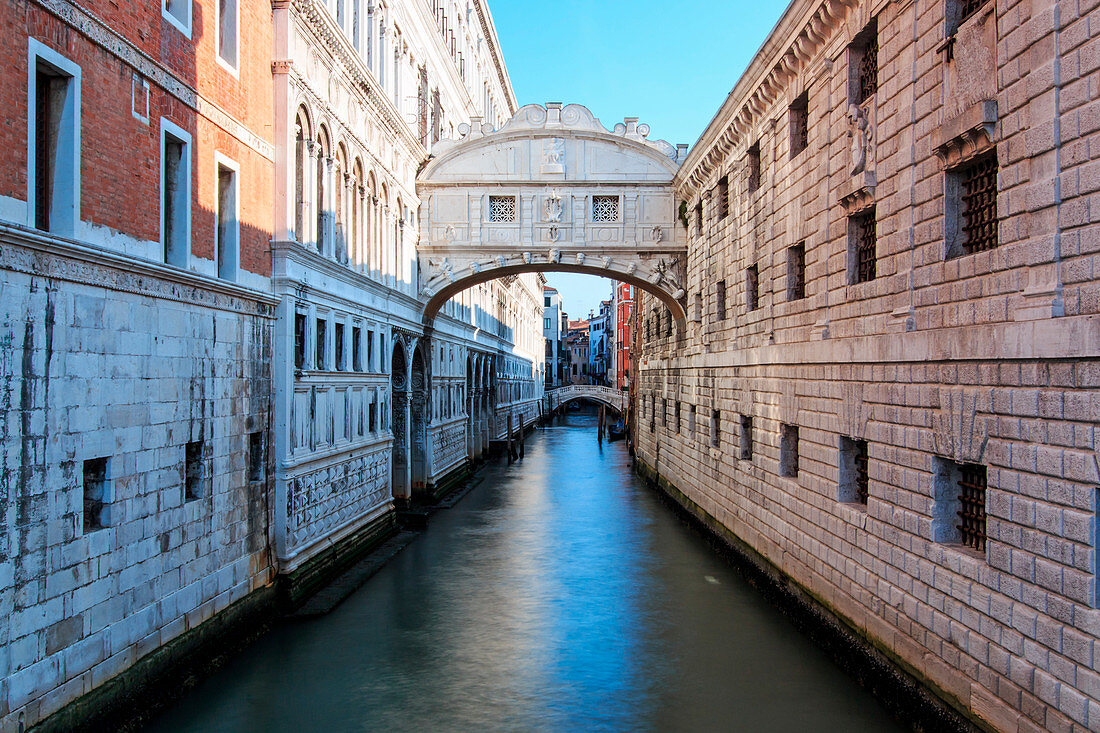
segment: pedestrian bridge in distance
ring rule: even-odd
[[[580,399],[585,399],[605,405],[616,411],[621,415],[624,411],[628,398],[628,393],[607,386],[585,385],[569,385],[564,387],[546,391],[546,394],[550,401],[550,410],[553,411],[569,402]]]

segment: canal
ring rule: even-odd
[[[451,509],[434,514],[427,530],[330,615],[280,626],[222,668],[152,723],[156,731],[751,731],[893,731],[899,727],[871,695],[859,688],[633,474],[624,442],[597,447],[594,412],[574,412],[527,438],[525,459],[513,465],[495,464],[478,473],[478,485]]]

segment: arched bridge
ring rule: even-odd
[[[418,176],[416,186],[422,201],[419,250],[419,297],[426,303],[424,317],[427,322],[451,296],[483,281],[533,271],[563,271],[598,275],[633,284],[659,297],[678,320],[685,316],[684,270],[686,257],[686,229],[678,214],[672,181],[686,155],[686,146],[675,147],[662,140],[648,140],[649,127],[630,117],[608,130],[584,106],[554,104],[525,106],[497,131],[475,119],[471,125],[460,125],[461,140],[440,142]]]
[[[551,411],[571,401],[579,399],[586,399],[603,404],[616,411],[621,415],[624,411],[629,393],[606,386],[586,385],[569,385],[563,387],[547,391],[546,394],[550,401],[550,407]]]

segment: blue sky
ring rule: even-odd
[[[687,0],[676,2],[649,0],[556,0],[547,4],[525,0],[488,0],[519,105],[552,101],[585,104],[608,128],[630,115],[651,126],[650,138],[694,144],[787,5],[776,0],[743,1]],[[561,291],[570,317],[581,318],[610,295],[611,282],[591,276],[549,273],[550,283]]]

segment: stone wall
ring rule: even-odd
[[[689,213],[687,320],[669,330],[669,313],[650,295],[641,295],[638,314],[643,346],[637,390],[637,440],[640,459],[769,561],[961,708],[1001,730],[1100,728],[1100,677],[1094,672],[1097,633],[1097,431],[1100,414],[1100,291],[1088,169],[1095,144],[1095,47],[1085,8],[1070,2],[988,3],[959,23],[953,2],[793,3],[684,164],[676,181]],[[983,155],[997,160],[995,246],[969,253],[961,179]],[[967,465],[985,473],[984,548],[961,545],[957,475]],[[854,96],[860,57],[874,35],[878,45],[877,88],[864,100]],[[861,278],[853,226],[872,211],[875,273]],[[869,497],[861,502],[855,465],[865,449]],[[808,123],[804,140],[795,134],[801,107]]]
[[[271,580],[268,540],[271,462],[269,451],[270,364],[274,301],[256,293],[150,263],[143,265],[13,231],[4,231],[1,252],[0,344],[2,420],[0,486],[0,659],[0,727],[34,723],[131,666],[138,659],[207,620]],[[103,459],[103,507],[89,502],[99,460]]]

